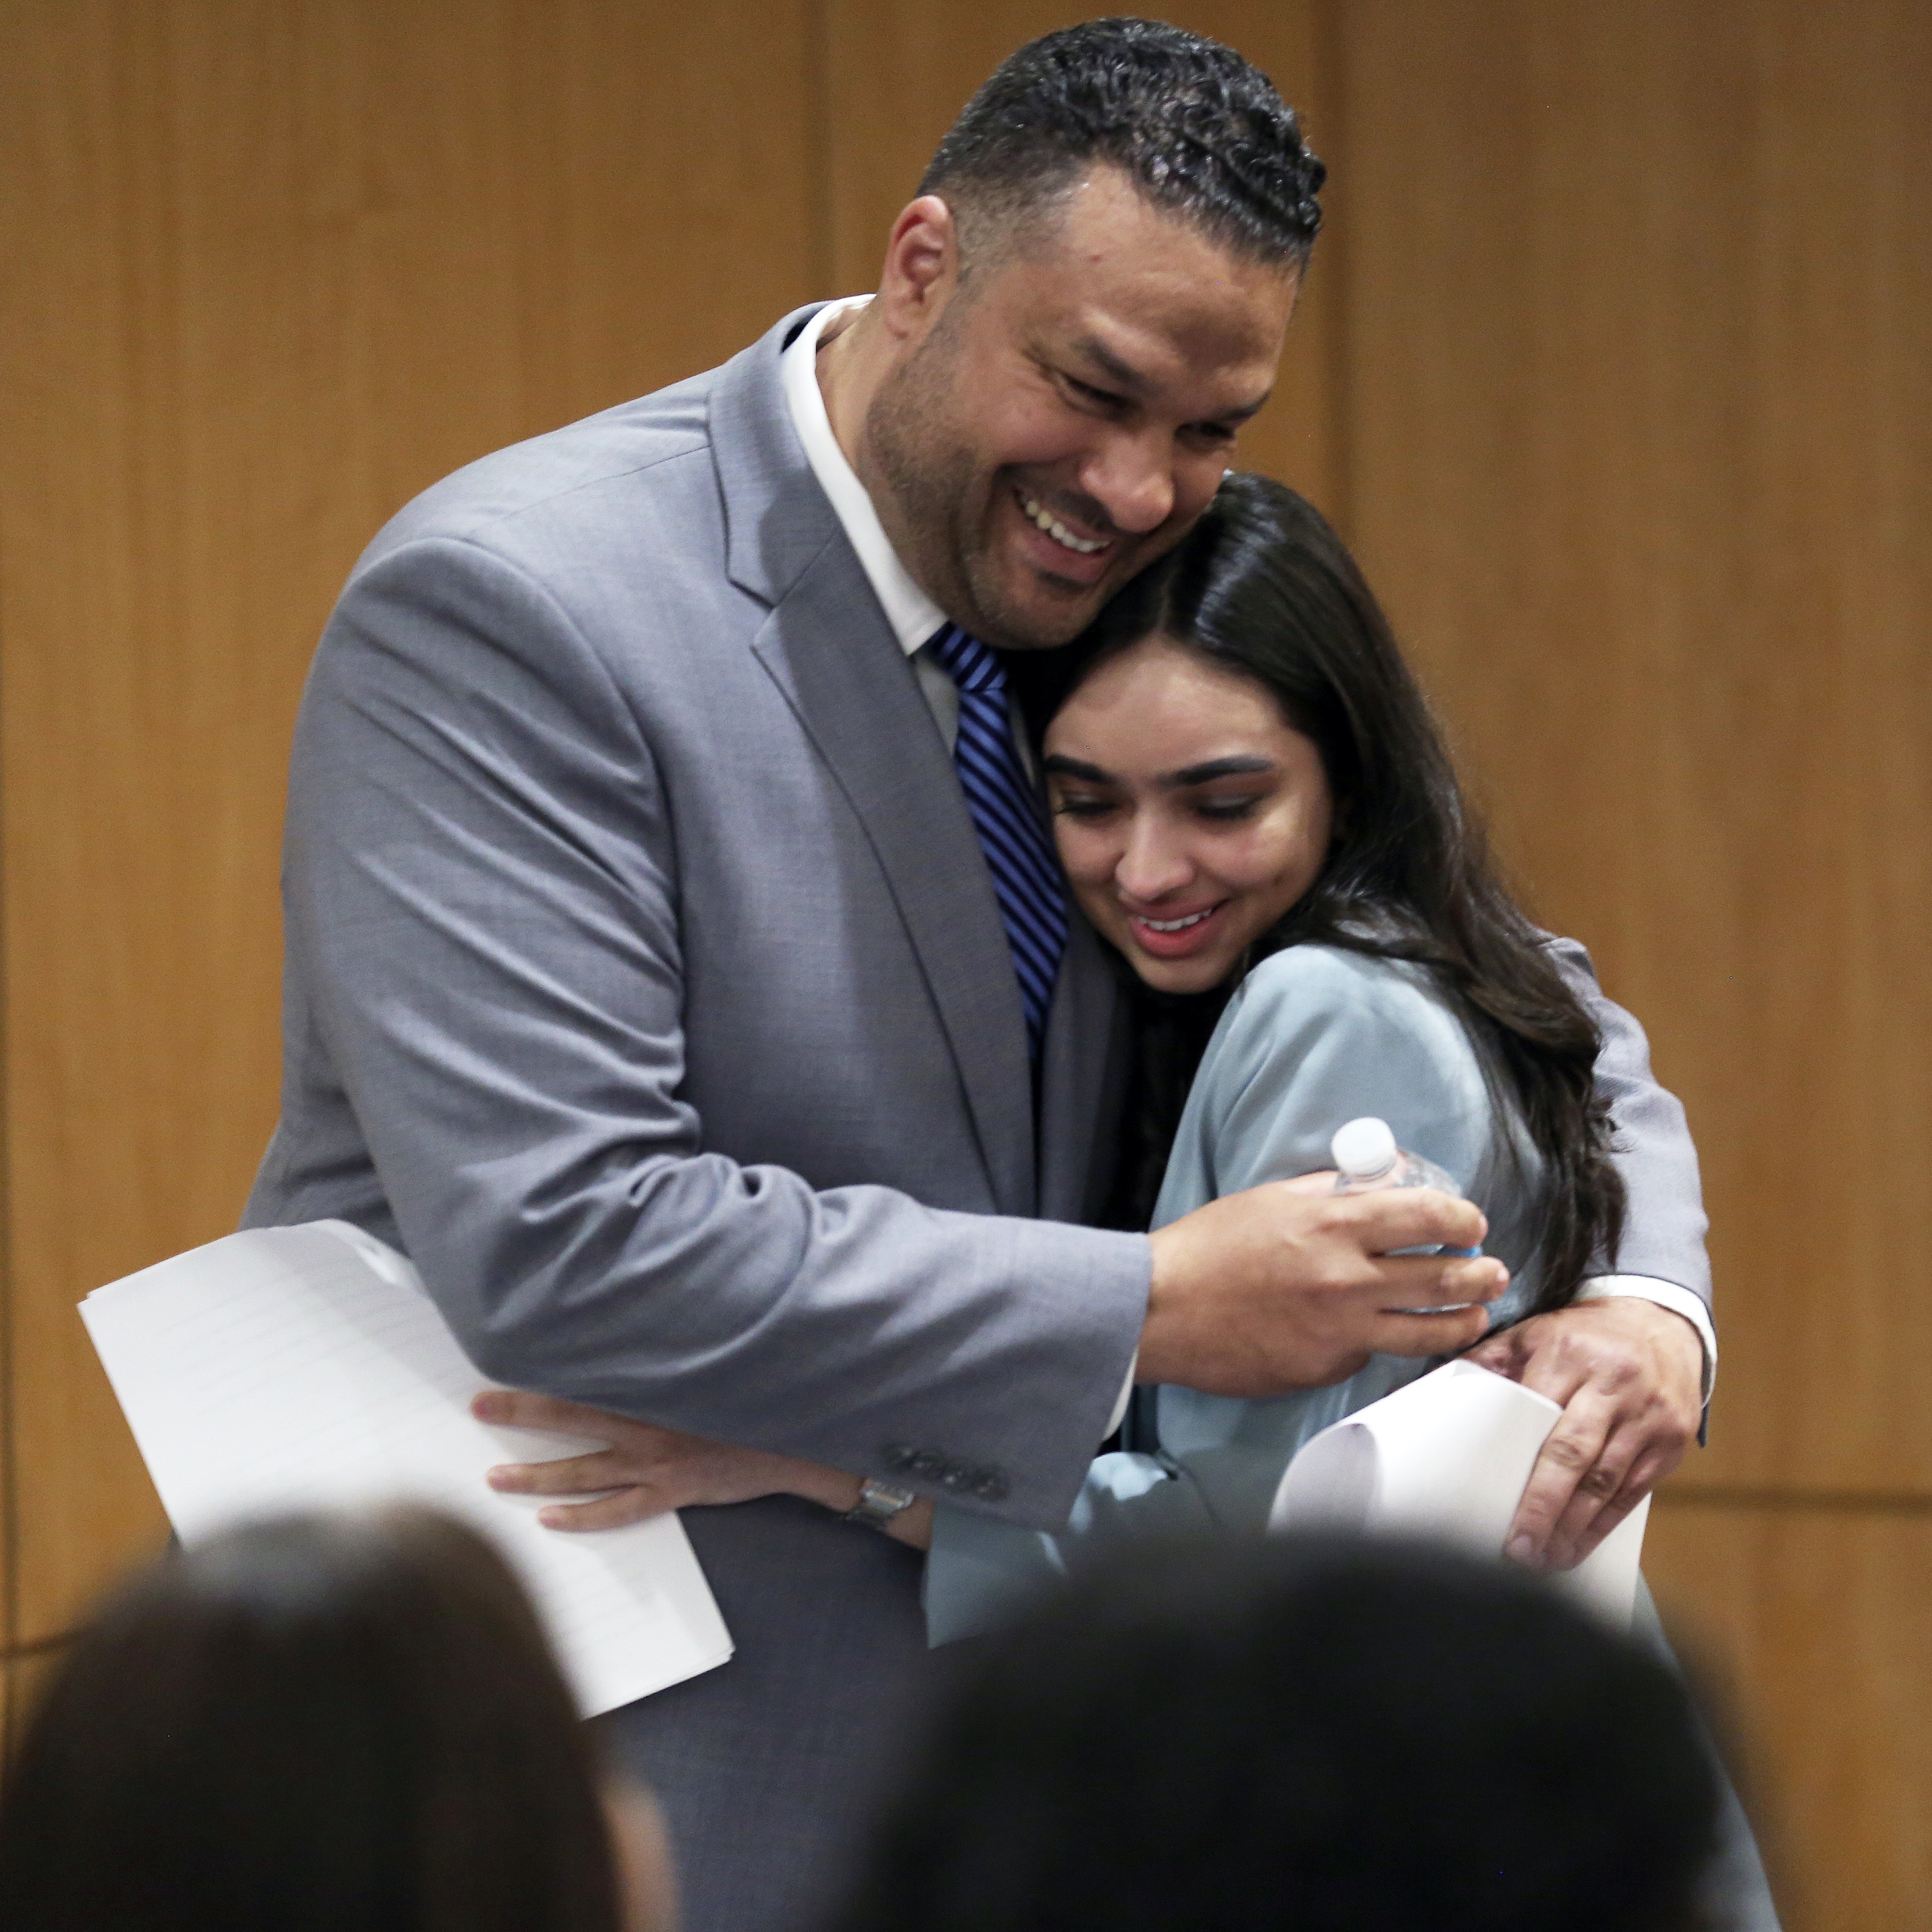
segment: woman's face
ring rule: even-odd
[[[1155,635],[1105,662],[1077,688],[1053,720],[1045,739],[1045,760],[1058,848],[1076,897],[1090,922],[1119,949],[1148,985],[1173,994],[1204,991],[1231,976],[1248,946],[1306,892],[1318,876],[1329,846],[1333,812],[1329,786],[1314,742],[1289,725],[1264,686]]]

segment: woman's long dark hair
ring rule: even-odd
[[[472,1532],[412,1509],[374,1518],[289,1517],[242,1527],[154,1568],[111,1598],[57,1668],[10,1769],[0,1814],[0,1889],[7,1922],[25,1932],[619,1932],[618,1880],[588,1740],[527,1600],[502,1561]]]
[[[1470,1028],[1493,1094],[1513,1099],[1548,1169],[1541,1222],[1540,1310],[1567,1303],[1596,1258],[1613,1260],[1624,1219],[1624,1189],[1609,1155],[1613,1125],[1594,1084],[1599,1031],[1560,976],[1545,943],[1499,880],[1432,716],[1375,598],[1339,537],[1312,506],[1288,488],[1256,476],[1230,474],[1192,532],[1107,606],[1064,666],[1059,698],[1106,659],[1157,633],[1263,686],[1319,751],[1334,799],[1336,827],[1328,859],[1314,886],[1257,944],[1254,956],[1310,942],[1424,966]]]

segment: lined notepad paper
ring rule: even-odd
[[[94,1291],[80,1311],[176,1533],[187,1545],[242,1517],[274,1512],[409,1499],[447,1510],[489,1535],[529,1588],[584,1715],[596,1714],[719,1665],[731,1654],[730,1639],[678,1519],[670,1514],[615,1530],[578,1534],[544,1530],[535,1519],[545,1498],[500,1496],[483,1480],[490,1466],[584,1451],[583,1439],[490,1427],[469,1414],[470,1399],[491,1384],[466,1359],[410,1263],[393,1250],[346,1223],[327,1221],[230,1235]]]

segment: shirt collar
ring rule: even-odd
[[[841,449],[831,428],[817,376],[816,354],[822,330],[832,318],[862,306],[872,298],[865,296],[830,302],[812,316],[782,357],[782,378],[788,410],[809,465],[854,550],[904,653],[910,657],[950,620],[908,574],[887,538],[868,494]]]

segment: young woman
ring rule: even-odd
[[[1372,595],[1332,529],[1295,493],[1261,478],[1232,475],[1190,537],[1112,604],[1036,702],[1057,838],[1076,898],[1139,982],[1141,1065],[1114,1208],[1121,1226],[1162,1226],[1224,1192],[1327,1169],[1334,1128],[1363,1114],[1388,1120],[1402,1146],[1444,1167],[1490,1216],[1489,1246],[1513,1271],[1497,1322],[1562,1305],[1617,1243],[1623,1201],[1592,1079],[1598,1035],[1490,866],[1432,721]],[[1066,1532],[1041,1536],[942,1505],[903,1511],[892,1533],[930,1546],[926,1608],[934,1642],[990,1628],[1085,1544],[1148,1528],[1258,1529],[1286,1463],[1312,1433],[1426,1370],[1427,1361],[1376,1356],[1340,1384],[1256,1402],[1171,1389],[1142,1392],[1123,1450],[1098,1460]],[[501,1473],[504,1488],[613,1488],[599,1502],[549,1511],[557,1527],[596,1527],[677,1504],[785,1491],[849,1508],[855,1479],[770,1454],[723,1448],[613,1420],[614,1450],[536,1474],[536,1465]],[[552,1404],[550,1423],[585,1428],[592,1413]]]
[[[158,1563],[110,1598],[56,1667],[9,1770],[0,1812],[0,1894],[7,1924],[25,1932],[672,1932],[670,1856],[655,1806],[642,1792],[604,1787],[584,1727],[526,1597],[502,1561],[471,1530],[413,1508],[373,1516],[298,1516],[248,1524]]]

